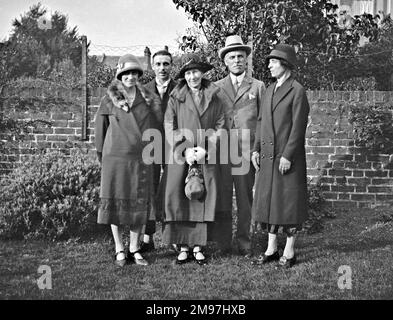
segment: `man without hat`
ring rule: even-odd
[[[223,254],[232,251],[231,245],[232,241],[232,208],[233,184],[235,189],[237,208],[237,231],[233,242],[239,254],[248,258],[252,255],[250,234],[251,214],[253,195],[252,191],[255,178],[255,170],[250,161],[251,146],[253,146],[258,114],[265,90],[265,83],[246,74],[247,58],[252,50],[250,46],[244,44],[240,36],[232,35],[226,38],[225,47],[219,50],[219,56],[224,62],[229,72],[228,76],[214,83],[221,88],[219,95],[225,106],[226,128],[229,132],[230,141],[228,145],[228,164],[223,163],[220,158],[220,193],[216,215],[216,220],[213,230],[213,238],[218,244]],[[234,155],[241,154],[241,164]]]
[[[171,72],[173,65],[173,57],[166,49],[155,52],[152,58],[152,67],[155,74],[155,78],[144,86],[151,92],[155,93],[160,98],[162,113],[165,114],[169,99],[170,94],[175,87],[177,82],[171,78]],[[153,183],[154,193],[156,196],[156,200],[152,212],[146,225],[145,231],[141,245],[141,252],[145,252],[153,250],[155,248],[153,238],[153,236],[156,230],[156,219],[162,216],[163,204],[163,187],[165,184],[165,179],[166,175],[165,170],[164,148],[165,144],[163,125],[163,123],[160,124],[163,144],[162,145],[162,166],[155,164],[153,167]],[[164,172],[160,183],[161,166]]]

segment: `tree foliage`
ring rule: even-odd
[[[8,40],[0,48],[2,64],[1,71],[6,70],[6,73],[2,75],[3,81],[23,76],[31,76],[43,78],[47,77],[51,72],[55,66],[63,60],[70,60],[75,66],[79,66],[81,62],[81,45],[80,38],[77,33],[77,27],[70,29],[67,28],[68,17],[56,11],[49,17],[46,9],[39,3],[30,8],[28,12],[15,19],[12,24],[13,30]]]
[[[351,18],[350,23],[342,23],[337,16],[338,6],[333,4],[326,0],[293,0],[289,1],[243,0],[216,0],[212,1],[194,0],[172,0],[177,8],[182,7],[196,23],[206,38],[207,44],[198,47],[211,56],[211,60],[219,69],[220,62],[217,57],[218,50],[225,45],[225,36],[235,33],[241,35],[245,43],[252,40],[253,48],[253,64],[254,76],[268,81],[269,77],[264,61],[275,44],[282,42],[292,44],[297,48],[299,56],[299,67],[298,78],[308,88],[340,89],[342,85],[341,80],[350,78],[360,74],[343,73],[342,68],[349,62],[354,64],[353,58],[359,53],[359,43],[362,37],[367,37],[371,43],[377,42],[381,34],[377,18],[367,14]],[[195,47],[195,43],[189,35],[183,41],[182,46],[188,43]]]

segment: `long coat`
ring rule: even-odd
[[[152,195],[151,184],[151,169],[142,162],[142,151],[148,142],[142,141],[142,136],[145,130],[152,128],[157,129],[163,118],[159,105],[155,102],[156,98],[139,85],[136,91],[136,95],[132,105],[128,104],[124,87],[120,81],[115,80],[108,89],[107,94],[101,101],[95,120],[95,143],[99,159],[102,163],[100,196],[101,200],[98,216],[98,223],[112,224],[143,225],[146,221]]]
[[[309,106],[305,89],[291,76],[274,93],[275,83],[268,87],[258,119],[257,133],[254,148],[260,155],[260,169],[257,174],[255,192],[252,212],[254,221],[277,225],[299,225],[307,219],[307,183],[306,170],[305,137],[309,111]],[[279,171],[279,163],[282,156],[291,162],[291,169],[283,175]]]
[[[199,200],[189,200],[185,194],[185,181],[188,171],[188,166],[182,157],[186,146],[193,147],[197,145],[198,130],[203,129],[208,129],[212,130],[211,140],[213,143],[208,143],[208,149],[205,145],[205,140],[198,144],[207,149],[208,153],[209,157],[214,158],[216,153],[216,141],[218,138],[218,130],[224,128],[225,119],[223,105],[217,96],[218,88],[207,80],[203,78],[202,83],[204,96],[202,100],[203,102],[203,112],[200,114],[193,101],[193,99],[187,85],[184,80],[172,91],[166,112],[164,118],[164,126],[167,139],[173,141],[170,137],[176,137],[176,143],[168,142],[174,147],[166,150],[167,160],[167,177],[165,189],[165,221],[184,221],[201,222],[214,221],[217,197],[217,172],[218,164],[214,161],[207,160],[202,166],[205,188],[206,190],[203,198]],[[182,129],[188,129],[193,135],[192,137],[188,136]]]
[[[263,82],[249,76],[245,76],[240,87],[235,94],[230,75],[214,83],[222,89],[218,94],[225,107],[225,128],[228,130],[238,129],[239,134],[235,137],[238,141],[238,149],[241,153],[244,161],[247,161],[247,164],[250,168],[250,151],[254,144],[258,113],[261,105],[264,93],[266,89]],[[232,196],[233,192],[232,175],[232,171],[233,164],[228,154],[228,164],[223,163],[220,167],[220,198],[218,207],[218,211],[232,211]],[[249,130],[249,135],[242,139],[242,130]],[[232,135],[231,139],[234,141]]]

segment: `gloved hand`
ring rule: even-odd
[[[207,151],[203,148],[198,146],[194,148],[195,152],[195,157],[197,162],[205,158],[205,157],[207,153]]]
[[[190,165],[192,165],[196,159],[195,152],[194,148],[187,148],[185,151],[185,156],[186,162]]]

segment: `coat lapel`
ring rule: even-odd
[[[211,104],[211,100],[213,99],[213,95],[220,90],[219,89],[218,87],[212,87],[215,85],[211,84],[209,88],[205,88],[203,91],[203,100],[202,98],[203,106],[203,110],[200,115],[202,117],[204,113],[208,110]]]
[[[266,94],[266,98],[263,100],[266,101],[266,112],[267,122],[269,125],[268,127],[271,132],[271,136],[274,136],[274,132],[272,114],[273,110],[272,112],[273,97],[274,89],[275,85],[272,85],[268,87],[265,94]]]
[[[223,86],[222,88],[223,90],[233,103],[235,100],[235,95],[233,87],[230,76],[228,75],[224,80]]]
[[[292,90],[292,86],[294,79],[291,77],[290,77],[281,85],[274,94],[273,98],[272,107],[272,111],[274,111],[277,106],[281,101],[283,99],[284,99],[287,94]],[[275,85],[273,86],[273,90],[274,92],[274,88],[277,83],[275,83]]]
[[[243,80],[241,85],[237,92],[235,99],[235,103],[249,90],[252,84],[252,79],[245,77]]]

